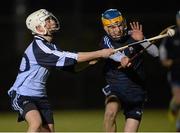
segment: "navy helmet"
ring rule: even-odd
[[[101,18],[103,25],[103,26],[107,26],[112,25],[118,22],[120,23],[124,23],[126,28],[126,23],[124,18],[121,13],[121,12],[116,9],[109,9],[107,10],[103,13]]]
[[[106,27],[114,25],[123,26],[123,35],[127,35],[128,31],[127,30],[127,26],[126,21],[122,15],[121,12],[116,9],[110,9],[106,10],[102,15],[101,18],[103,26]]]

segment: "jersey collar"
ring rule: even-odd
[[[34,38],[37,39],[44,41],[46,41],[43,37],[35,35]]]

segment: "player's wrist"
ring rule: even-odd
[[[129,58],[125,55],[122,55],[120,58],[120,62],[125,58]]]
[[[97,57],[100,58],[104,58],[105,56],[105,49],[103,49],[98,51],[97,52]]]

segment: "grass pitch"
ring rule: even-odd
[[[96,132],[103,131],[103,125],[102,127],[104,111],[102,110],[65,110],[63,111],[54,111],[55,127],[56,131],[59,132]],[[161,132],[174,132],[175,130],[175,122],[170,122],[168,119],[167,110],[145,110],[139,131],[144,132],[154,132],[152,131]],[[15,113],[4,113],[0,112],[0,132],[10,132],[15,131],[17,132],[26,131],[27,126],[25,122],[18,123],[16,122],[17,118],[17,114]],[[118,130],[119,132],[123,131],[124,120],[124,116],[120,113],[117,119]]]

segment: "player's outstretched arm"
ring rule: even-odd
[[[78,55],[77,62],[83,62],[92,60],[98,58],[107,58],[114,53],[114,49],[110,48],[108,49],[104,49],[96,51],[88,52],[79,52]]]

